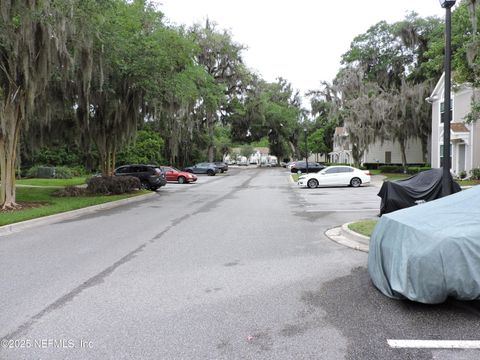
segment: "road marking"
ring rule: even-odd
[[[306,210],[307,213],[312,212],[312,213],[323,212],[363,212],[370,211],[379,212],[379,209],[377,208],[371,209],[350,209],[352,210],[344,209],[317,209],[319,210],[310,209]]]
[[[480,349],[480,341],[476,340],[397,340],[387,339],[389,346],[393,348],[413,348],[436,349]]]

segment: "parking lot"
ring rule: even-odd
[[[188,185],[171,183],[157,191],[157,195],[138,202],[50,225],[22,231],[2,238],[0,242],[0,270],[6,277],[0,288],[1,302],[11,310],[0,315],[3,340],[67,339],[88,341],[92,348],[79,349],[49,348],[9,348],[1,351],[1,359],[96,359],[100,358],[187,359],[371,359],[478,359],[478,352],[464,350],[398,349],[393,346],[403,339],[476,339],[478,332],[478,303],[449,302],[435,306],[393,300],[380,293],[372,284],[366,269],[367,254],[335,243],[324,235],[327,229],[366,217],[375,217],[379,209],[378,186],[299,189],[285,169],[233,169],[215,176],[200,176],[197,183]]]

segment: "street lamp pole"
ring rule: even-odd
[[[455,4],[456,0],[440,0],[440,5],[446,10],[445,23],[445,49],[444,70],[445,74],[444,89],[444,118],[443,161],[442,195],[443,196],[447,196],[451,194],[450,183],[450,170],[451,166],[450,155],[450,134],[451,112],[450,110],[451,106],[451,9]]]
[[[308,158],[308,151],[307,134],[307,128],[304,128],[305,142],[305,149],[306,169],[306,173],[309,173]]]

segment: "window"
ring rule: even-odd
[[[338,172],[338,168],[332,168],[325,171],[326,174],[331,174],[336,173]]]
[[[354,172],[353,171],[353,169],[348,167],[341,167],[340,169],[339,167],[337,172],[342,173]]]
[[[118,168],[116,172],[119,174],[125,174],[130,172],[130,167],[126,166],[120,168]]]
[[[386,151],[385,154],[385,164],[391,164],[391,151]]]
[[[440,105],[440,110],[441,118],[440,116],[441,122],[442,123],[444,123],[445,119],[445,106],[444,102],[441,102]],[[452,98],[450,105],[450,119],[453,119],[453,100]]]

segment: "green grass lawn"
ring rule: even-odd
[[[353,231],[361,234],[365,236],[370,237],[372,233],[374,228],[378,221],[378,219],[371,219],[367,220],[363,220],[358,222],[352,223],[348,225],[348,228]]]
[[[17,195],[16,199],[17,203],[35,203],[40,205],[38,207],[28,208],[12,211],[6,211],[0,212],[0,226],[54,214],[109,202],[148,193],[150,191],[138,191],[134,193],[108,196],[63,197],[55,197],[50,194],[56,190],[55,188],[41,188],[17,187]]]
[[[461,186],[471,186],[480,185],[480,180],[457,180],[457,183]]]
[[[291,175],[294,182],[298,182],[298,179],[300,175],[298,174],[294,174],[292,173]]]
[[[16,180],[16,185],[23,185],[40,186],[44,187],[53,186],[74,186],[86,184],[86,180],[91,176],[83,176],[81,177],[76,177],[69,179],[41,179],[37,178]]]
[[[384,180],[385,181],[391,181],[400,180],[408,178],[412,176],[411,174],[407,174],[391,173],[384,173],[380,174],[386,177]]]

